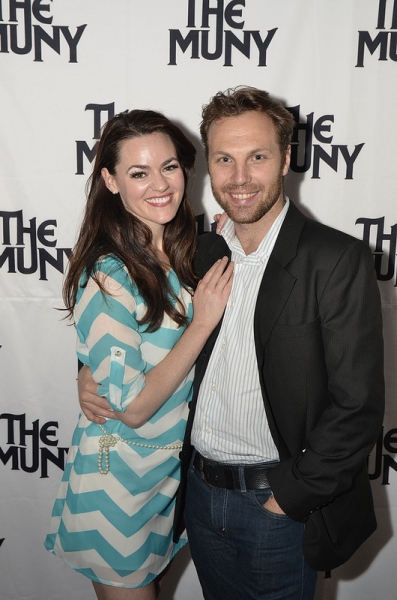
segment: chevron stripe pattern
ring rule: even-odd
[[[130,429],[118,421],[108,420],[104,428],[115,443],[108,448],[108,473],[101,473],[98,464],[100,441],[105,436],[101,427],[81,416],[74,432],[62,481],[52,514],[50,528],[45,543],[47,550],[61,557],[66,563],[92,580],[120,587],[140,587],[148,584],[164,569],[175,554],[187,541],[185,534],[176,546],[172,542],[172,527],[175,497],[180,478],[179,447],[183,439],[193,379],[192,371],[175,392],[140,429]],[[94,378],[100,385],[99,393],[107,398],[115,410],[125,410],[145,385],[145,373],[163,359],[184,332],[166,315],[159,331],[149,334],[138,323],[147,307],[119,260],[110,256],[98,264],[97,275],[109,293],[103,294],[91,278],[80,288],[75,313],[76,328],[78,336],[77,350],[79,358],[91,368]],[[192,314],[191,296],[180,285],[174,272],[170,270],[168,277],[173,290],[185,305],[191,320]]]

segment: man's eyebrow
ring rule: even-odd
[[[272,153],[272,150],[268,147],[259,147],[254,149],[253,149],[248,152],[248,155],[252,155],[257,154],[262,152],[271,153]],[[229,152],[221,150],[217,150],[213,152],[212,151],[211,155],[222,155],[230,157],[233,155],[229,153]]]

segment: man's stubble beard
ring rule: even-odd
[[[223,195],[231,192],[240,194],[249,193],[252,191],[263,193],[265,192],[265,186],[255,186],[255,188],[250,190],[249,184],[240,186],[236,185],[232,185],[226,186],[219,191],[215,189],[211,182],[211,189],[216,200],[221,207],[232,221],[239,224],[249,224],[258,222],[265,214],[267,214],[276,203],[283,191],[283,174],[281,169],[277,180],[272,183],[259,203],[254,202],[254,208],[242,206],[235,206],[223,199]]]

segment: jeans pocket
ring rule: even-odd
[[[249,492],[254,503],[260,510],[263,513],[271,517],[271,518],[283,520],[289,519],[288,515],[276,513],[264,507],[264,505],[271,495],[272,493],[271,488],[267,488],[263,490],[252,490]]]

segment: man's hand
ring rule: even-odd
[[[264,504],[264,508],[265,508],[271,512],[278,514],[283,515],[285,514],[283,510],[280,507],[272,494],[269,498]]]
[[[116,413],[110,409],[109,405],[105,398],[98,395],[98,384],[93,379],[89,367],[83,366],[80,370],[78,376],[78,390],[80,406],[84,414],[89,420],[98,424],[102,424],[106,422],[105,418],[117,419]]]

